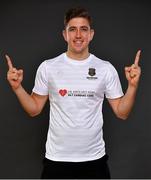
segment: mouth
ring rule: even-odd
[[[77,47],[82,46],[83,42],[82,40],[75,40],[73,41],[76,47],[77,46],[79,46]]]

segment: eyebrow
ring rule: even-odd
[[[85,28],[89,29],[89,26],[80,26],[80,28]],[[72,26],[68,27],[68,29],[73,28],[78,28],[75,26]]]

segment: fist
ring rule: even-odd
[[[6,57],[8,67],[7,78],[8,81],[11,86],[14,90],[20,87],[21,85],[21,83],[23,79],[23,71],[22,69],[18,69],[18,70],[14,67],[13,66],[12,62],[9,56],[8,55],[4,56]]]
[[[125,74],[128,81],[129,85],[137,87],[140,77],[141,73],[141,69],[139,65],[140,55],[141,51],[139,50],[136,55],[135,59],[134,64],[133,64],[130,66],[129,67],[125,67]]]

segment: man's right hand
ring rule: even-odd
[[[12,62],[9,56],[7,55],[4,56],[6,57],[8,66],[7,79],[8,80],[10,85],[11,85],[12,89],[14,90],[18,89],[21,85],[21,83],[23,79],[23,70],[21,69],[18,70],[14,67],[13,66]]]

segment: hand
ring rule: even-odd
[[[14,68],[11,60],[9,56],[7,55],[4,56],[6,57],[8,66],[7,79],[9,82],[9,83],[13,89],[14,90],[15,90],[21,86],[21,83],[23,79],[23,71],[22,69],[16,70],[18,69]]]
[[[129,67],[125,67],[125,74],[128,81],[129,85],[136,87],[138,86],[138,84],[140,77],[141,73],[141,69],[139,65],[140,56],[141,52],[141,50],[138,50],[138,51],[135,58],[134,64],[133,64],[130,66]]]

